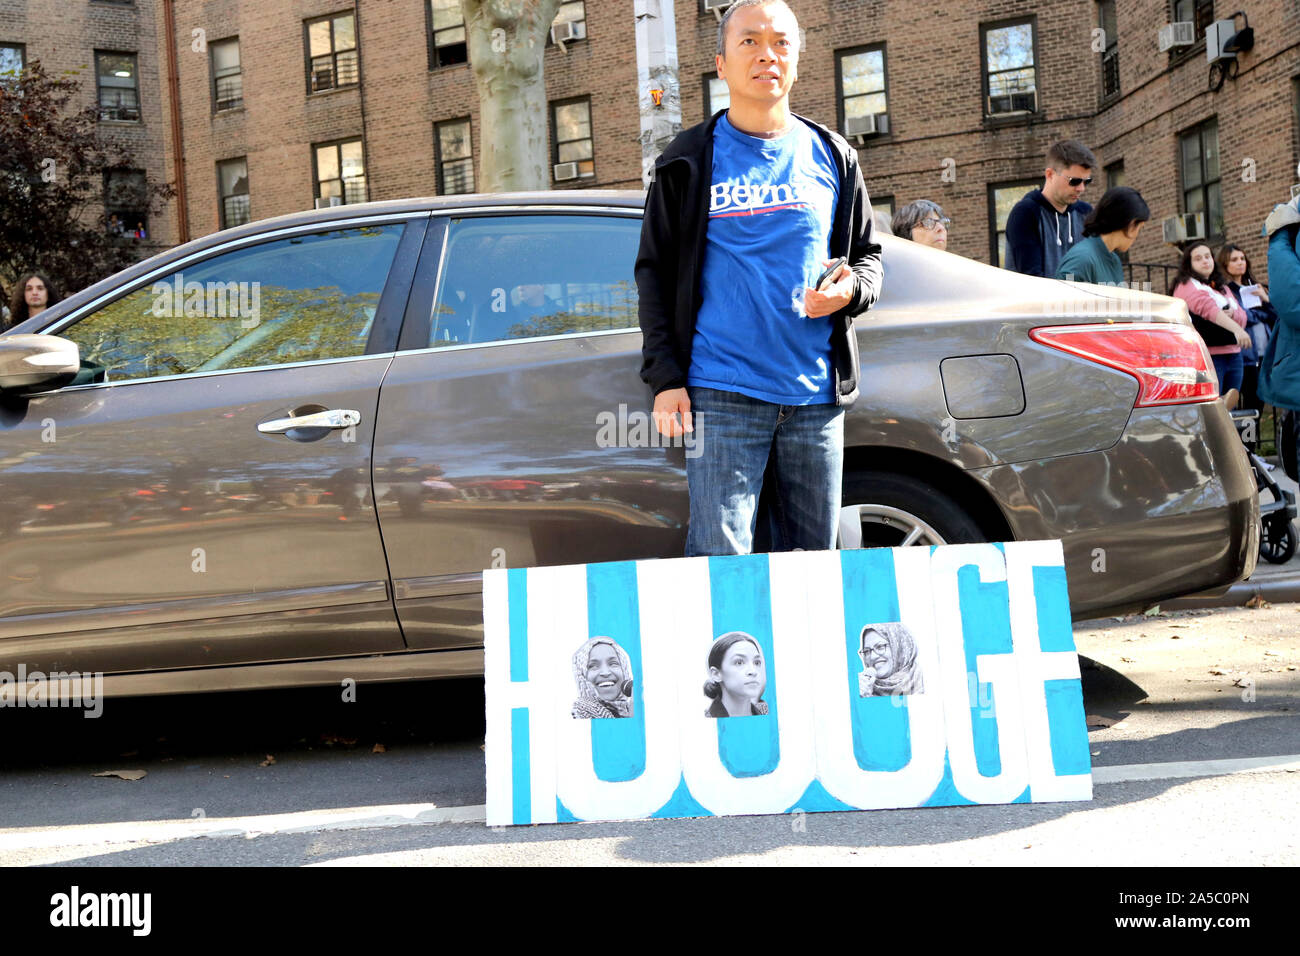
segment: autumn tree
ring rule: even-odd
[[[481,153],[479,179],[482,192],[548,189],[547,106],[543,67],[548,32],[558,10],[559,0],[461,0],[467,26],[469,54],[480,105]]]
[[[45,272],[62,296],[78,291],[140,259],[146,251],[132,240],[111,236],[101,210],[108,171],[130,171],[140,166],[130,151],[102,134],[94,106],[77,111],[70,108],[82,85],[71,76],[50,77],[36,60],[17,77],[0,80],[0,281],[9,292],[20,275],[30,271]],[[145,186],[129,198],[130,207],[149,215],[175,194],[170,185]]]

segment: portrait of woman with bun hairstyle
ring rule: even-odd
[[[867,624],[861,632],[859,654],[864,669],[859,675],[859,697],[901,695],[923,693],[924,686],[915,639],[902,623]]]
[[[734,631],[723,635],[713,643],[708,656],[708,679],[704,686],[704,694],[713,701],[704,715],[715,718],[760,715],[768,714],[768,704],[760,699],[766,688],[765,662],[757,640],[745,632]]]
[[[613,639],[598,635],[585,642],[573,657],[573,670],[578,694],[571,711],[573,717],[578,719],[621,718],[631,717],[633,713],[632,695],[633,675],[629,656]]]

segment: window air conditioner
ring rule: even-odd
[[[1006,94],[992,95],[988,97],[988,106],[987,111],[989,115],[1024,112],[1034,112],[1037,108],[1036,91],[1030,91]]]
[[[342,197],[336,196],[330,196],[328,197],[319,197],[315,199],[315,208],[319,209],[324,208],[328,208],[342,205],[343,201]]]
[[[578,25],[570,21],[552,24],[550,32],[551,40],[563,50],[566,42],[582,38],[578,29]]]
[[[877,116],[873,114],[855,117],[845,117],[845,135],[851,137],[860,137],[877,134]]]
[[[577,162],[567,162],[555,164],[553,168],[553,176],[556,181],[561,181],[577,179],[579,176],[579,168]]]
[[[1194,239],[1205,239],[1204,213],[1199,212],[1172,216],[1164,219],[1162,224],[1163,242],[1175,244]]]
[[[1190,46],[1196,42],[1194,21],[1179,21],[1167,24],[1158,30],[1158,47],[1161,52],[1165,52],[1176,46]]]

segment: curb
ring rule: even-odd
[[[1224,593],[1218,596],[1194,595],[1158,603],[1162,610],[1179,610],[1209,608],[1242,607],[1253,597],[1258,596],[1271,603],[1285,603],[1300,602],[1300,570],[1277,573],[1251,579],[1233,585]]]

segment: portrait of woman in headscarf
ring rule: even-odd
[[[578,719],[619,718],[631,717],[633,713],[632,695],[633,675],[629,656],[612,638],[598,635],[585,642],[573,656],[573,670],[578,694],[571,711],[573,717]]]
[[[923,693],[924,687],[915,639],[902,623],[867,624],[861,632],[859,654],[864,669],[859,675],[859,697],[901,695]]]

